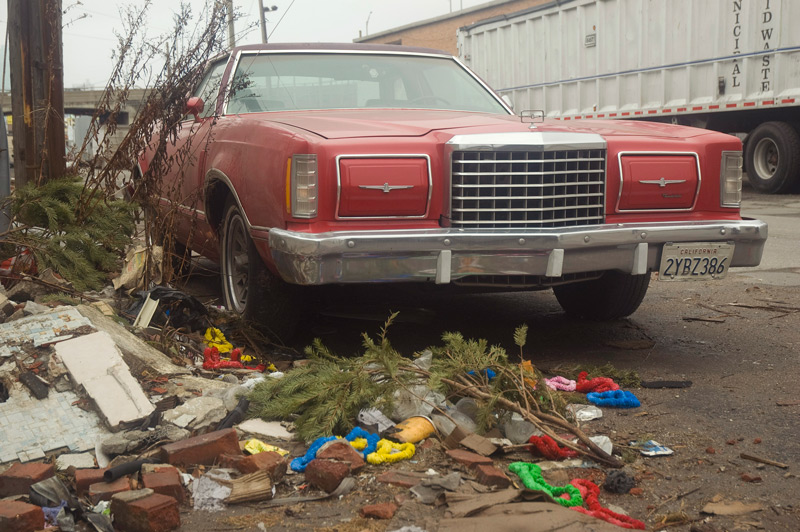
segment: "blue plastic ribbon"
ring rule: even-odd
[[[367,455],[377,451],[377,445],[380,439],[380,435],[376,433],[371,433],[360,427],[356,427],[344,438],[351,442],[358,438],[363,438],[367,440],[367,445],[363,451],[358,451],[363,457],[366,460]]]
[[[598,393],[593,392],[587,393],[587,400],[591,403],[597,406],[602,406],[618,408],[636,408],[641,406],[640,402],[632,392],[625,390],[615,390]]]
[[[492,369],[487,368],[485,369],[480,371],[480,373],[486,376],[488,380],[489,381],[490,381],[495,378],[496,374]],[[476,371],[472,370],[466,373],[469,375],[476,375]]]
[[[317,453],[322,446],[323,445],[328,442],[337,439],[335,436],[329,436],[327,437],[320,437],[313,442],[307,451],[304,456],[294,458],[290,463],[290,467],[293,471],[300,472],[304,472],[308,464],[315,459]]]
[[[311,445],[304,456],[294,458],[290,463],[290,467],[293,471],[300,472],[304,471],[309,463],[316,458],[316,454],[325,443],[338,439],[336,436],[318,437]],[[363,451],[357,451],[365,460],[367,455],[376,451],[378,442],[381,437],[376,433],[370,433],[360,427],[355,427],[345,438],[348,442],[352,442],[357,438],[363,438],[367,440],[367,445]]]

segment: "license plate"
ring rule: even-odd
[[[659,280],[665,281],[680,280],[697,280],[720,279],[726,276],[734,251],[734,245],[727,243],[697,243],[685,244],[667,244],[663,246],[659,272]]]

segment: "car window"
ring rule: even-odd
[[[216,109],[217,99],[219,93],[220,85],[227,61],[223,60],[212,65],[205,75],[200,83],[195,90],[192,95],[201,97],[204,103],[204,109],[200,116],[204,118],[211,116],[215,113]]]
[[[265,54],[244,54],[239,62],[234,76],[226,113],[233,114],[287,110],[363,108],[427,108],[475,111],[508,114],[506,110],[487,89],[455,61],[449,58],[398,54],[311,53],[291,53]]]

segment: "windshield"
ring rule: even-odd
[[[399,54],[374,54],[290,53],[286,54],[243,54],[238,64],[231,88],[226,113],[233,114],[286,110],[376,108],[444,109],[509,114],[487,89],[453,59]]]

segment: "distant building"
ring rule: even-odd
[[[442,50],[457,56],[457,29],[488,18],[517,12],[528,8],[544,4],[553,0],[495,0],[490,2],[444,15],[354,39],[355,43],[391,44],[432,48]]]

